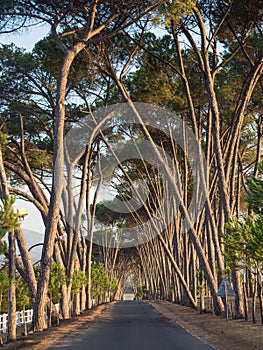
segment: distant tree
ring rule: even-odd
[[[17,309],[19,310],[23,310],[26,308],[30,308],[32,307],[32,303],[30,297],[27,284],[26,283],[22,278],[18,278],[16,282],[17,294],[16,292],[17,302]]]
[[[91,276],[92,282],[92,294],[93,298],[97,298],[98,299],[98,303],[100,303],[101,298],[105,292],[109,290],[110,286],[111,285],[108,277],[104,269],[104,265],[101,263],[93,263],[92,266],[92,272]]]
[[[79,300],[80,294],[87,284],[87,276],[85,272],[83,270],[75,268],[73,276],[71,291],[71,295],[72,313],[74,315],[78,315],[80,312],[80,305]]]

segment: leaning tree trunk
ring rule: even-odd
[[[92,309],[92,275],[92,261],[93,241],[93,235],[94,231],[95,217],[96,205],[99,192],[103,180],[102,176],[101,176],[97,187],[95,193],[93,203],[93,207],[92,212],[90,217],[89,230],[89,240],[90,240],[89,244],[87,260],[88,284],[87,282],[87,303],[88,309]]]
[[[64,104],[67,84],[67,80],[71,64],[75,56],[74,52],[68,51],[65,57],[60,72],[58,84],[55,128],[54,137],[54,154],[53,162],[54,166],[53,173],[53,178],[50,205],[47,220],[44,244],[42,252],[40,274],[37,291],[36,300],[34,304],[34,308],[33,327],[34,331],[41,331],[46,328],[46,324],[44,314],[46,306],[48,286],[54,247],[55,236],[56,236],[60,210],[60,202],[62,190],[63,178],[63,169],[64,161],[63,150],[64,132],[65,110]]]
[[[29,253],[25,239],[22,231],[21,228],[15,230],[15,236],[18,246],[21,257],[26,275],[26,280],[31,300],[32,300],[36,297],[37,283],[35,276],[35,274],[31,257]]]

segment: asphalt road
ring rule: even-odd
[[[54,341],[54,345],[48,349],[53,350],[58,349],[62,350],[99,350],[210,350],[215,349],[195,338],[179,326],[173,325],[159,314],[152,306],[146,303],[137,301],[123,301],[115,304],[106,309],[103,315],[90,322],[88,326],[80,329],[72,334],[65,337],[59,342]]]

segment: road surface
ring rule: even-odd
[[[173,325],[167,320],[149,304],[138,301],[125,301],[118,302],[106,309],[105,313],[89,323],[87,327],[78,329],[74,334],[68,335],[58,342],[54,342],[54,346],[47,348],[50,350],[121,350],[212,350],[213,348],[197,339],[192,336],[179,326]]]

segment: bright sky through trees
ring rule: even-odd
[[[9,44],[14,43],[16,46],[25,48],[27,51],[31,51],[33,48],[36,42],[40,40],[45,36],[47,35],[49,31],[48,27],[43,25],[39,25],[39,26],[27,29],[16,33],[4,34],[0,34],[0,43],[3,44]]]

